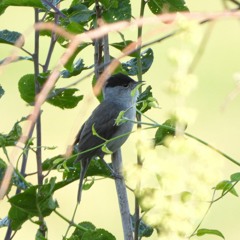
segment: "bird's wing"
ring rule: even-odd
[[[104,140],[100,138],[101,137],[105,139],[109,139],[116,134],[117,131],[119,127],[115,124],[115,120],[118,116],[120,111],[124,110],[121,106],[115,103],[111,103],[103,101],[93,112],[89,119],[85,122],[78,134],[75,142],[79,143],[78,147],[80,152],[81,152],[99,145],[105,142],[104,141]],[[94,151],[84,154],[79,158],[86,158],[90,156],[90,157],[99,151],[99,149]],[[93,135],[92,130],[92,129],[94,125],[94,128],[97,133],[100,137]]]

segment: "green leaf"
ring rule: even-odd
[[[70,238],[64,239],[67,240],[90,240],[88,239],[95,240],[116,240],[116,239],[112,234],[107,231],[103,229],[99,229],[94,226],[91,222],[83,222],[78,224],[79,228],[75,228],[74,232],[73,233]]]
[[[146,73],[148,71],[152,64],[154,57],[153,52],[151,48],[148,48],[148,49],[141,53],[142,72],[142,74]],[[124,69],[127,73],[128,75],[133,76],[138,74],[138,69],[137,58],[132,58],[132,59],[126,62],[127,63],[122,63],[123,70]]]
[[[63,70],[61,73],[61,77],[64,78],[69,78],[73,76],[79,75],[83,70],[89,69],[89,67],[85,67],[85,65],[83,61],[83,59],[79,59],[73,66],[72,70],[71,71],[67,70]]]
[[[7,164],[0,158],[0,185],[1,185],[5,172],[7,168]]]
[[[54,96],[47,100],[47,102],[53,105],[62,109],[70,109],[76,107],[79,102],[83,99],[83,95],[75,95],[75,93],[79,91],[79,90],[75,88],[63,89],[59,88],[58,90],[57,88],[53,90],[50,96]]]
[[[232,182],[228,180],[224,180],[220,182],[220,184],[219,182],[215,188],[217,190],[222,190],[222,195],[223,195],[228,192],[229,192],[235,196],[238,197],[238,195],[234,187],[233,186]]]
[[[88,22],[92,15],[96,14],[95,13],[94,11],[88,9],[85,5],[81,4],[77,4],[72,7],[69,8],[67,12],[69,17],[70,22],[83,23]]]
[[[83,188],[82,186],[83,190],[89,190],[93,185],[95,181],[94,182],[94,178],[91,178],[91,181],[86,180],[88,181],[84,181]]]
[[[138,234],[140,238],[145,237],[149,237],[151,236],[153,232],[153,228],[145,223],[141,218],[139,225],[138,232]],[[132,216],[131,214],[133,229],[135,229],[135,216]]]
[[[88,231],[84,233],[81,239],[82,240],[90,240],[88,239],[95,240],[116,240],[116,238],[109,232],[103,229],[96,229],[93,231]]]
[[[20,78],[20,79],[18,83],[18,87],[20,94],[21,98],[26,102],[32,106],[35,100],[35,87],[34,78],[34,74],[27,74]]]
[[[91,44],[89,43],[82,43],[75,51],[71,57],[70,57],[68,61],[64,66],[67,70],[72,71],[74,69],[74,65],[73,63],[77,55],[85,48],[89,45]],[[66,46],[62,45],[63,47],[67,47],[68,45],[67,43]]]
[[[86,222],[82,222],[77,225],[81,228],[75,228],[75,229],[71,236],[68,240],[77,240],[81,239],[82,240],[82,238],[86,231],[93,231],[97,228],[90,222],[84,221]]]
[[[103,10],[103,14],[102,14],[104,21],[108,22],[109,23],[126,20],[130,20],[131,18],[131,7],[130,0],[120,0],[122,1],[118,1],[118,6],[114,1],[113,4],[109,4],[107,8]],[[107,3],[106,4],[107,6]]]
[[[4,94],[5,92],[1,85],[0,86],[0,99]]]
[[[83,99],[83,95],[75,95],[75,93],[79,91],[79,90],[75,88],[63,89],[59,88],[61,89],[56,88],[51,92],[49,97],[47,100],[47,102],[62,109],[68,108],[67,109],[73,108]],[[33,105],[35,98],[35,91],[34,74],[27,74],[22,77],[19,81],[18,85],[20,94],[22,99],[26,102],[31,105]],[[40,74],[38,78],[38,82],[42,85],[46,80],[48,76],[47,72],[46,75]]]
[[[149,99],[153,98],[153,96],[152,91],[151,93],[152,88],[153,87],[149,86],[138,96],[137,102],[141,102],[137,104],[137,108],[140,112],[144,113],[150,109],[151,109],[151,105],[147,104],[149,103]]]
[[[21,33],[13,31],[6,30],[2,30],[1,32],[0,30],[0,43],[8,44],[13,45],[15,44],[17,40],[21,37],[23,37],[23,35]],[[1,7],[1,2],[0,5]]]
[[[7,7],[12,6],[18,6],[31,7],[45,9],[45,8],[42,3],[41,0],[16,0],[18,1],[14,0],[1,0],[0,3],[0,15],[3,14]]]
[[[101,149],[104,153],[108,154],[112,154],[113,152],[110,150],[109,149],[107,146],[108,145],[103,145]]]
[[[128,121],[126,120],[128,119],[124,119],[124,116],[126,111],[120,111],[117,118],[115,120],[115,124],[118,126]]]
[[[237,182],[240,181],[240,172],[239,172],[232,174],[230,177],[231,181]]]
[[[175,134],[175,132],[176,120],[172,119],[168,119],[158,128],[155,134],[155,146],[158,145],[164,145],[164,141],[166,137],[170,136],[174,136]]]
[[[170,12],[176,12],[185,11],[189,11],[184,0],[150,0],[147,2],[149,8],[153,14],[160,14]]]
[[[116,0],[99,0],[99,1],[104,7],[105,8],[107,9],[112,8],[117,8],[118,6],[118,2],[120,1]]]
[[[10,223],[11,225],[12,230],[17,231],[15,230],[19,230],[24,222],[28,220],[31,216],[27,213],[23,211],[22,211],[16,207],[12,206],[9,211],[8,214],[8,216],[11,221]]]
[[[7,134],[0,134],[0,147],[15,146],[16,142],[20,137],[22,133],[22,129],[19,123],[25,120],[26,120],[26,118],[22,118],[21,120],[16,122],[13,127],[11,131]]]
[[[45,217],[51,214],[52,211],[58,207],[57,202],[53,200],[52,195],[54,191],[55,183],[56,178],[51,178],[50,183],[40,186],[33,186],[27,189],[23,192],[10,198],[9,201],[11,205],[11,208],[8,215],[11,222],[11,226],[13,230],[17,230],[21,228],[22,224],[27,220],[35,216],[41,216]]]
[[[198,229],[197,233],[195,234],[198,236],[211,235],[215,235],[220,237],[224,239],[225,239],[224,235],[218,230],[212,229]]]
[[[122,42],[112,43],[109,45],[121,51],[129,45],[133,43],[134,42],[130,40],[126,40]],[[132,52],[129,56],[133,57],[137,57],[138,54],[135,52],[133,54]]]

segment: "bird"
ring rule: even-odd
[[[79,189],[78,187],[77,201],[79,205],[81,200],[83,183],[91,159],[98,157],[103,160],[103,158],[106,153],[99,145],[104,144],[106,139],[107,140],[114,138],[121,135],[120,137],[108,142],[106,145],[109,150],[113,153],[117,151],[122,146],[129,136],[134,124],[133,121],[136,115],[136,104],[139,93],[136,88],[135,94],[131,94],[133,89],[135,89],[142,81],[135,81],[128,76],[122,73],[117,73],[108,78],[103,88],[103,101],[95,108],[90,116],[82,126],[76,137],[75,141],[78,151],[78,155],[75,162],[80,162],[81,167],[80,172]],[[124,111],[124,117],[129,120],[121,122],[117,125],[116,121],[121,111]],[[94,130],[97,134],[92,133],[94,128]],[[93,149],[89,151],[85,150]]]

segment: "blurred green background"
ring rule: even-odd
[[[196,110],[198,114],[195,122],[188,127],[188,131],[225,152],[236,159],[240,159],[240,145],[239,141],[240,133],[240,97],[238,96],[227,104],[223,110],[222,106],[226,103],[227,96],[237,87],[234,77],[240,70],[239,58],[240,54],[240,28],[239,19],[224,19],[215,22],[203,55],[194,73],[198,78],[198,85],[188,99],[188,105]],[[76,109],[63,111],[47,104],[43,106],[42,122],[43,128],[43,145],[59,147],[54,151],[43,151],[43,159],[64,152],[67,146],[72,140],[76,132],[98,102],[93,98],[89,99],[92,95],[90,78],[77,86],[86,96]],[[118,239],[122,239],[121,224],[114,184],[112,180],[102,180],[95,183],[92,190],[84,192],[82,202],[77,217],[78,221],[87,220],[92,221],[96,226],[104,228],[116,235]],[[32,63],[24,61],[9,65],[0,72],[0,83],[6,92],[0,101],[0,132],[8,132],[16,121],[29,114],[30,108],[20,99],[17,86],[19,78],[30,71],[33,67]],[[154,95],[158,100],[163,114],[159,116],[160,111],[151,113],[154,118],[160,122],[164,121],[164,113],[168,111],[171,106],[170,99],[163,90],[165,81],[170,77],[173,70],[167,57],[169,49],[178,45],[177,39],[173,37],[159,44],[152,46],[155,56],[152,68],[144,76],[144,80],[152,86]],[[240,204],[239,198],[229,195],[214,204],[206,219],[203,223],[203,227],[221,230],[228,240],[239,239],[240,232],[239,228]],[[5,14],[0,17],[0,29],[8,29],[24,33],[30,29],[33,24],[34,14],[32,9],[11,7],[6,10]],[[70,219],[75,205],[77,190],[77,181],[66,187],[63,191],[59,191],[54,195],[58,200],[60,211],[63,215]],[[223,10],[222,1],[218,0],[190,0],[186,1],[190,11],[214,12]],[[61,239],[67,224],[56,217],[52,216],[46,219],[49,229],[49,240]],[[34,224],[26,223],[14,239],[32,239],[37,228]],[[240,170],[228,160],[223,159],[224,165],[222,173],[222,179],[228,179],[231,174]],[[123,148],[124,159],[135,159],[133,142],[130,138]],[[12,53],[12,47],[0,44],[0,60]],[[25,48],[32,52],[33,46],[33,32],[25,38]],[[64,51],[57,45],[51,65],[54,65]],[[40,46],[42,59],[46,56],[48,40],[46,37]],[[0,204],[1,218],[7,215],[8,205],[4,200]],[[91,53],[83,51],[83,57],[89,66],[93,61]],[[35,157],[30,155],[28,171],[35,171]],[[133,15],[138,16],[140,1],[134,1]],[[127,32],[128,36],[137,37],[136,29],[132,29]],[[68,84],[68,80],[61,80],[58,86],[64,86]],[[130,202],[132,209],[134,203],[132,194],[129,194]],[[0,229],[0,236],[5,236],[5,229]],[[219,239],[213,236],[201,239]],[[121,39],[117,36],[113,35],[111,39]],[[203,30],[207,27],[202,25]],[[143,33],[148,32],[145,28]],[[147,11],[146,15],[151,15]],[[37,180],[33,177],[33,181]]]

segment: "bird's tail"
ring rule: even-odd
[[[78,191],[77,200],[78,204],[80,203],[81,199],[82,192],[83,182],[84,179],[89,165],[90,164],[90,160],[88,159],[82,159],[80,162],[81,164],[80,177]]]

